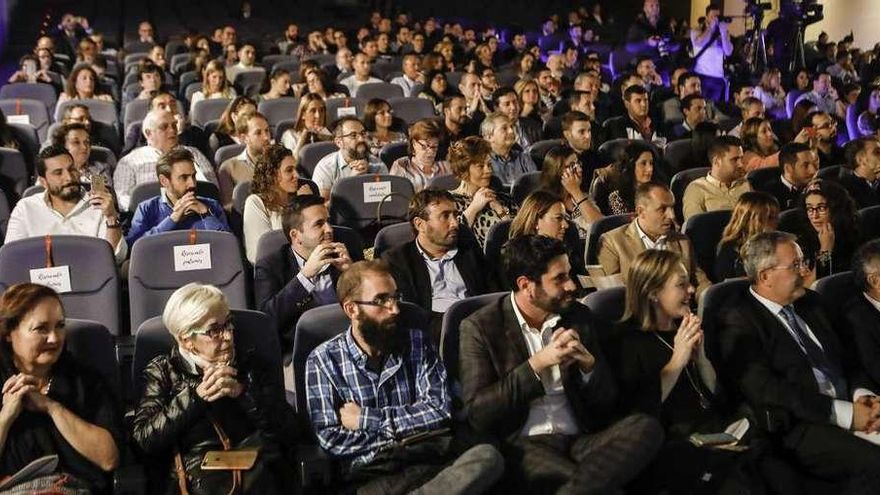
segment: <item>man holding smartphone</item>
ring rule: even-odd
[[[731,55],[734,49],[729,31],[729,24],[730,18],[721,18],[721,7],[716,4],[709,4],[706,8],[705,22],[701,30],[692,30],[690,36],[694,51],[694,72],[702,76],[705,95],[717,101],[721,100],[722,93],[724,86],[725,73],[724,68],[724,58]]]

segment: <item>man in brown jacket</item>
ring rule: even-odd
[[[690,276],[692,284],[697,287],[698,295],[712,284],[706,275],[696,264],[692,245],[689,239],[676,229],[674,211],[674,196],[665,185],[653,181],[637,186],[635,198],[636,216],[632,222],[605,233],[600,238],[599,261],[606,275],[621,274],[624,281],[628,273],[630,264],[638,254],[647,249],[663,249],[679,253]]]

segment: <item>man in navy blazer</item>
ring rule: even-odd
[[[344,243],[334,241],[333,230],[328,219],[329,214],[321,196],[305,195],[294,198],[285,210],[282,222],[282,228],[290,242],[256,261],[254,287],[257,308],[275,319],[282,343],[282,352],[286,353],[292,350],[295,327],[300,316],[308,309],[337,302],[335,286],[340,273],[348,269],[353,261]]]
[[[439,345],[441,317],[452,303],[462,299],[495,291],[498,287],[493,270],[489,268],[476,243],[462,237],[463,231],[457,218],[454,198],[447,190],[425,189],[416,194],[410,202],[408,217],[416,236],[414,240],[398,246],[384,253],[381,257],[391,266],[393,276],[404,300],[417,304],[432,314],[430,327],[432,340]]]
[[[744,247],[744,266],[752,285],[745,292],[732,296],[723,307],[719,323],[720,362],[719,375],[734,395],[742,399],[752,411],[752,424],[804,472],[824,480],[842,484],[859,493],[880,493],[880,447],[853,434],[874,432],[880,428],[880,405],[857,361],[849,358],[818,295],[805,289],[804,281],[807,265],[793,235],[780,232],[767,232],[755,236]]]

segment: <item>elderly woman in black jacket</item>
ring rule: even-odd
[[[178,346],[150,362],[144,372],[145,387],[134,421],[134,441],[144,452],[166,463],[169,475],[165,492],[223,494],[241,490],[245,493],[282,493],[290,487],[291,465],[286,463],[296,437],[296,424],[293,412],[284,399],[283,385],[275,378],[277,374],[234,345],[234,324],[226,299],[220,290],[210,285],[191,283],[174,292],[163,311],[163,322],[176,341]],[[259,449],[256,463],[248,470],[202,470],[201,465],[206,452],[232,449]]]

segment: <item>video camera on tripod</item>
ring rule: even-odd
[[[824,19],[824,6],[818,3],[818,0],[782,0],[780,12],[780,17],[787,17],[799,23],[803,26],[807,26],[818,22]]]

